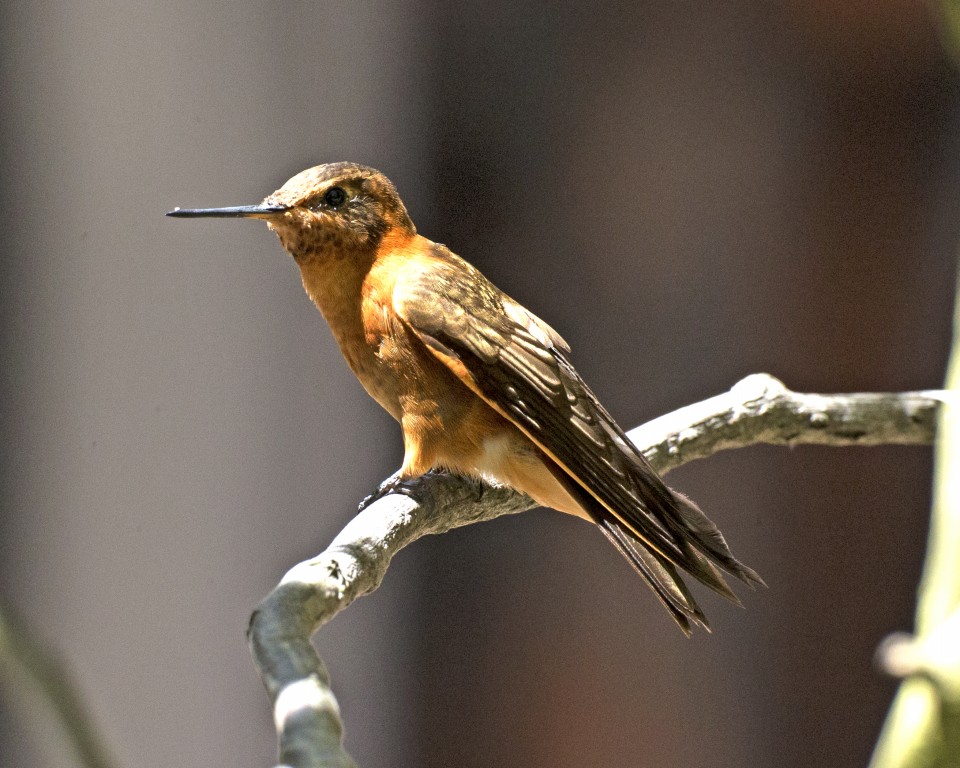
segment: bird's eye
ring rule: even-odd
[[[333,208],[338,208],[346,201],[347,195],[343,188],[336,186],[328,189],[324,195],[324,202],[329,206]]]

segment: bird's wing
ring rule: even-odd
[[[574,481],[576,496],[599,524],[606,517],[662,558],[680,566],[725,596],[735,599],[714,565],[749,583],[763,583],[756,574],[733,557],[715,525],[691,502],[668,489],[572,367],[565,341],[545,323],[494,287],[479,271],[446,250],[441,257],[409,270],[396,284],[392,298],[396,312],[427,348],[471,389],[530,438],[560,469],[551,468],[558,477]]]

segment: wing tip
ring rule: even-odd
[[[756,571],[740,562],[732,553],[719,529],[702,511],[697,504],[680,492],[669,489],[680,511],[680,519],[691,543],[711,564],[715,564],[753,590],[758,586],[767,587],[765,581]]]

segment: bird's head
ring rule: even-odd
[[[319,258],[342,257],[354,251],[373,249],[389,231],[414,235],[415,228],[393,184],[379,171],[353,163],[341,162],[318,166],[302,171],[257,205],[199,209],[175,209],[166,215],[181,217],[233,217],[263,219],[278,236],[285,249],[302,265]]]

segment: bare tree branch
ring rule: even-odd
[[[273,703],[282,765],[301,767],[349,768],[355,765],[342,746],[342,722],[325,667],[310,642],[311,635],[355,599],[378,588],[394,554],[421,536],[530,509],[535,503],[512,490],[442,473],[431,473],[414,481],[399,484],[393,477],[362,504],[360,511],[323,553],[292,568],[252,614],[248,636],[254,660]],[[628,433],[661,473],[722,450],[758,444],[876,445],[885,443],[928,444],[933,441],[937,411],[947,395],[939,391],[884,394],[869,393],[824,395],[794,393],[768,374],[757,374],[740,381],[731,391],[668,414]]]

